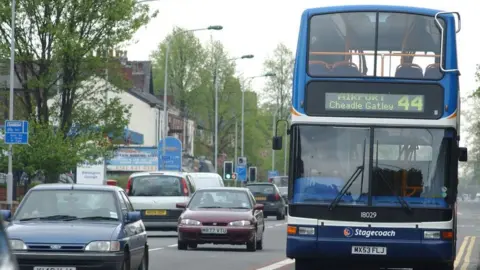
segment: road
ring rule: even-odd
[[[176,245],[177,241],[175,232],[169,233],[155,232],[149,233],[150,257],[150,270],[169,269],[188,269],[205,270],[215,269],[238,270],[294,270],[294,261],[286,258],[285,253],[286,221],[277,221],[273,218],[268,218],[264,241],[264,249],[253,253],[247,252],[245,246],[224,246],[202,245],[195,249],[190,249],[186,251],[179,251]],[[458,234],[456,270],[468,270],[479,269],[480,237],[480,203],[460,202],[458,208],[459,212],[458,219]]]

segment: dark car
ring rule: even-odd
[[[62,184],[43,184],[34,187],[25,196],[7,227],[10,245],[19,265],[20,270],[40,270],[44,269],[67,270],[72,269],[81,270],[86,269],[90,270],[99,269],[105,270],[130,269],[148,269],[148,250],[147,237],[144,225],[140,218],[140,213],[133,210],[131,203],[122,189],[114,186]],[[10,211],[2,211],[5,219],[10,217]]]
[[[9,240],[4,227],[4,223],[2,220],[0,223],[0,269],[3,270],[18,270],[18,266],[14,257],[11,252],[9,245]],[[5,213],[5,214],[9,212],[10,211],[4,210],[0,210],[1,211]]]
[[[286,204],[279,191],[276,185],[271,183],[265,182],[259,182],[257,183],[251,183],[246,185],[246,188],[248,188],[254,196],[257,203],[263,204],[264,208],[263,212],[265,217],[272,216],[276,216],[277,220],[284,220],[286,213]]]
[[[263,215],[263,205],[255,203],[254,197],[248,189],[244,188],[210,188],[197,190],[188,204],[182,203],[177,204],[177,208],[186,208],[180,217],[178,223],[178,250],[185,250],[189,247],[196,248],[198,244],[221,244],[242,245],[246,244],[247,250],[254,251],[263,249],[263,234],[265,229],[265,225]]]

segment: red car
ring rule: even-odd
[[[219,188],[209,188],[197,190],[190,200],[188,204],[182,203],[177,203],[177,208],[184,208],[185,210],[181,215],[178,222],[178,250],[185,250],[189,248],[196,248],[198,244],[221,244],[242,245],[246,244],[247,250],[254,251],[263,249],[263,235],[265,228],[265,223],[263,213],[263,205],[256,203],[252,193],[246,188],[230,188],[223,187]]]

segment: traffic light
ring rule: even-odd
[[[249,180],[250,182],[254,182],[256,181],[257,173],[257,168],[255,167],[249,167]]]
[[[233,171],[233,162],[231,161],[224,161],[224,165],[223,176],[224,180],[228,180],[232,179]]]

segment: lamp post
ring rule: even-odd
[[[214,152],[214,156],[215,172],[218,173],[218,90],[219,86],[218,73],[218,69],[216,66],[215,71],[215,80],[214,84],[215,92],[215,124],[214,135],[215,139],[214,144],[215,149]],[[250,54],[246,55],[243,55],[239,57],[228,59],[228,61],[234,61],[244,59],[250,59],[254,58],[254,55]]]
[[[241,108],[242,108],[241,119],[241,156],[244,156],[244,114],[244,99],[245,89],[242,89]],[[275,77],[276,75],[276,74],[272,72],[269,72],[262,75],[249,77],[245,80],[250,80],[250,81],[256,78],[265,77]]]
[[[168,84],[168,62],[170,49],[172,40],[177,36],[181,34],[184,34],[189,32],[193,32],[207,30],[222,30],[224,26],[217,25],[213,25],[206,28],[202,28],[186,30],[177,32],[173,34],[167,42],[167,46],[165,55],[164,80],[164,99],[163,103],[164,107],[163,113],[164,111],[164,130],[162,138],[163,139],[162,152],[162,156],[165,156],[166,148],[165,143],[165,139],[167,136],[168,129],[168,125],[167,120],[168,122],[167,107],[167,96],[168,90],[167,92]],[[151,0],[143,0],[146,1],[153,1]]]
[[[15,0],[12,0],[11,19],[10,54],[11,52],[10,61],[10,73],[9,104],[9,120],[13,120],[14,104],[14,73],[15,51],[15,20],[16,14],[15,8],[16,4]],[[10,210],[12,209],[13,195],[13,145],[9,144],[8,166],[7,181],[7,204]]]

